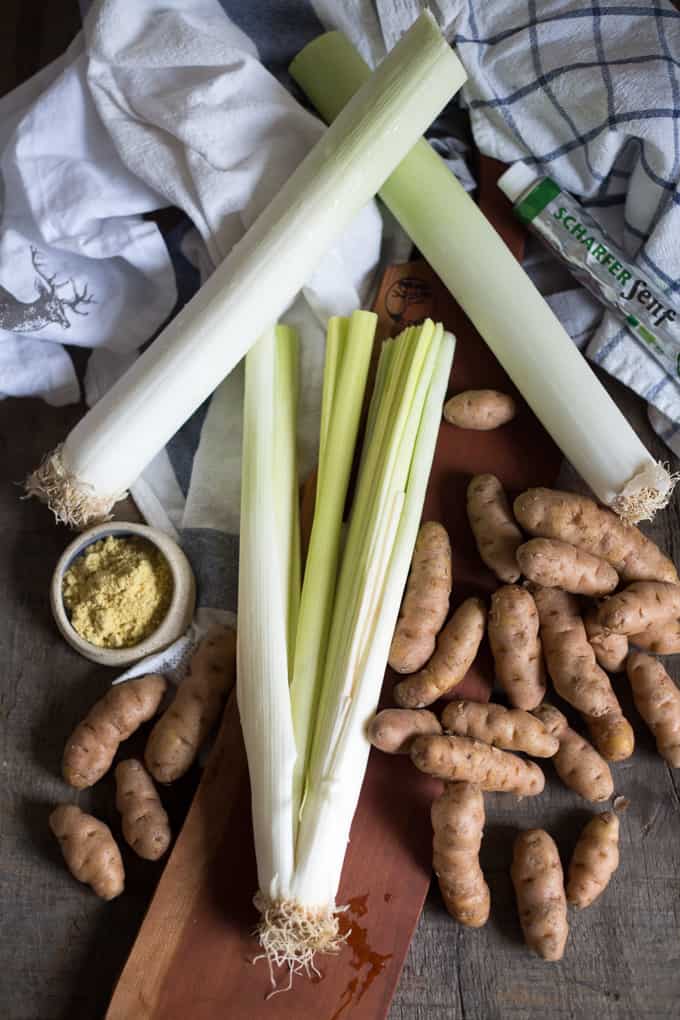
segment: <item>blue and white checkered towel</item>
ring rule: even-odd
[[[473,0],[446,0],[440,6],[447,31],[470,75],[462,95],[470,113],[475,141],[482,152],[508,163],[521,159],[549,175],[579,199],[677,306],[680,300],[680,14],[665,0],[654,2],[584,3],[574,0],[507,0],[503,3],[480,3]],[[676,453],[680,456],[680,384],[665,372],[613,313],[605,314],[585,290],[558,293],[553,302],[568,329],[583,342],[587,356],[649,401],[651,423]]]
[[[371,64],[377,63],[426,5],[419,0],[148,0],[93,0],[84,31],[65,57],[0,104],[0,170],[4,192],[0,261],[0,393],[45,393],[56,402],[76,399],[77,388],[63,339],[94,347],[87,378],[87,397],[93,401],[129,363],[141,341],[159,327],[174,301],[173,274],[180,302],[187,299],[317,137],[321,127],[292,100],[286,66],[303,45],[328,27],[345,30]],[[578,0],[438,0],[430,4],[469,72],[463,95],[479,150],[509,163],[521,159],[534,163],[582,200],[675,301],[680,300],[680,139],[680,17],[668,2],[583,3]],[[235,610],[240,430],[240,377],[237,371],[177,435],[133,490],[147,519],[181,535],[199,577],[200,605]],[[646,398],[657,430],[680,455],[680,391],[614,317],[601,308],[535,248],[527,266],[587,355]],[[371,205],[291,312],[308,339],[303,423],[304,463],[313,461],[319,398],[320,322],[324,315],[364,296],[378,259],[380,220]],[[429,132],[432,142],[470,186],[458,101]],[[164,238],[143,213],[172,203],[188,215]]]

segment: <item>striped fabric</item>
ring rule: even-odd
[[[475,140],[481,151],[509,163],[520,159],[555,178],[562,187],[578,196],[594,217],[598,218],[672,302],[680,302],[680,15],[669,2],[582,3],[577,0],[512,0],[503,4],[444,3],[447,29],[470,75],[464,98],[470,112]],[[650,402],[652,424],[664,440],[680,455],[680,387],[677,379],[666,374],[614,315],[607,313],[585,350],[590,358]],[[577,292],[570,304],[577,315],[592,302]]]

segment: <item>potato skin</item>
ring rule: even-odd
[[[110,900],[120,895],[124,887],[124,869],[120,852],[108,826],[92,816],[83,812],[75,805],[61,805],[52,811],[49,820],[50,828],[60,844],[65,861],[73,876],[79,881],[89,885],[98,896],[105,900]]]
[[[394,754],[408,754],[412,742],[416,736],[442,733],[442,728],[436,716],[428,710],[384,709],[376,714],[369,724],[367,732],[368,738],[372,745],[385,753]]]
[[[579,711],[585,718],[595,745],[606,760],[622,760],[630,756],[634,747],[633,729],[624,717],[608,676],[597,664],[594,651],[588,641],[576,597],[557,589],[532,586],[541,624],[541,636],[548,669],[557,693]]]
[[[597,620],[597,613],[596,609],[590,609],[582,616],[588,640],[594,652],[598,665],[608,673],[618,673],[625,669],[625,664],[629,649],[628,639],[625,635],[621,635],[605,632]]]
[[[604,560],[560,540],[541,538],[535,538],[520,546],[516,552],[517,561],[523,574],[530,580],[545,587],[556,587],[573,594],[578,594],[596,597],[608,594],[618,586],[619,580],[618,574],[611,565]]]
[[[604,600],[598,608],[597,621],[604,631],[627,635],[638,634],[648,629],[668,622],[677,620],[680,615],[680,585],[664,582],[647,581],[632,583],[622,591]]]
[[[619,819],[614,812],[608,811],[594,817],[586,825],[580,835],[570,861],[566,891],[568,903],[582,909],[589,906],[603,893],[619,864]]]
[[[636,708],[653,733],[659,753],[672,768],[680,768],[680,692],[662,664],[651,656],[636,651],[630,654],[627,665],[627,670]]]
[[[436,649],[431,659],[423,669],[398,683],[394,689],[394,699],[401,708],[421,708],[430,705],[442,695],[456,687],[463,679],[474,660],[483,636],[486,619],[486,609],[481,599],[469,598],[458,607],[437,639]]]
[[[516,402],[510,395],[490,389],[464,391],[449,399],[444,406],[443,414],[447,422],[460,428],[479,431],[493,430],[511,421],[516,415]]]
[[[630,635],[630,643],[649,652],[659,655],[668,655],[680,653],[680,620],[673,620],[651,626],[641,633]],[[626,640],[624,636],[614,635],[622,640]]]
[[[583,716],[589,730],[593,743],[602,756],[609,761],[621,761],[630,757],[634,749],[634,732],[629,722],[623,715],[617,700],[616,707],[607,713],[597,717]]]
[[[552,838],[544,830],[536,829],[520,833],[515,840],[511,876],[515,890],[520,920],[527,946],[548,962],[562,959],[568,934],[567,908],[562,867],[557,848]]]
[[[141,857],[148,860],[158,860],[166,851],[170,843],[171,835],[167,814],[163,808],[151,778],[140,761],[129,759],[119,763],[115,769],[116,787],[116,805],[122,817],[122,828],[124,837],[129,846]]]
[[[539,794],[544,789],[545,778],[540,768],[535,764],[471,738],[446,735],[417,737],[411,745],[410,758],[419,770],[447,781],[471,783],[486,791],[510,792],[522,796]]]
[[[513,707],[529,711],[541,703],[546,691],[546,680],[542,649],[539,634],[539,617],[533,597],[525,588],[515,585],[501,587],[492,595],[488,626],[489,640],[494,661],[496,677]]]
[[[556,707],[544,701],[540,706],[533,710],[532,714],[541,721],[544,727],[548,732],[559,740],[562,735],[568,728],[568,722],[563,713],[559,711]]]
[[[485,819],[483,795],[479,787],[466,783],[448,783],[442,795],[433,802],[431,809],[433,833],[433,869],[438,879],[446,908],[453,918],[467,927],[478,928],[487,923],[490,907],[490,892],[479,863],[479,855]]]
[[[519,579],[520,573],[516,558],[516,551],[524,539],[513,518],[507,497],[499,479],[494,474],[483,474],[472,477],[467,489],[467,514],[480,557],[489,568],[503,583],[513,583]]]
[[[79,789],[90,787],[100,779],[110,768],[120,743],[134,733],[142,723],[152,718],[158,710],[167,686],[164,677],[154,674],[133,679],[113,686],[91,709],[74,731],[65,746],[62,764],[63,778],[72,786]]]
[[[235,680],[236,660],[236,632],[228,627],[215,627],[208,632],[199,644],[192,657],[188,672],[178,689],[173,701],[155,725],[149,737],[145,750],[145,763],[148,770],[157,782],[170,783],[182,776],[189,768],[212,727],[218,719],[225,699]]]
[[[548,731],[559,740],[559,748],[552,760],[558,776],[565,785],[587,801],[598,803],[610,799],[614,792],[614,784],[610,768],[607,763],[594,747],[578,733],[569,727],[566,717],[553,706],[545,703],[533,711],[534,715],[542,721]]]
[[[531,589],[538,611],[540,622],[540,632],[549,675],[558,694],[578,710],[592,716],[602,715],[613,710],[618,705],[607,674],[597,665],[594,652],[588,642],[576,597],[554,588],[548,588],[532,585]]]
[[[432,521],[421,524],[415,546],[411,570],[392,642],[388,661],[391,668],[400,673],[412,673],[424,666],[434,651],[436,638],[448,616],[452,579],[451,548],[448,533],[441,523]]]
[[[672,562],[637,527],[624,523],[615,513],[600,506],[591,499],[574,493],[540,487],[527,490],[515,499],[513,508],[516,519],[522,528],[535,536],[562,540],[606,561],[617,571],[623,584],[641,580],[678,581],[678,574]]]
[[[520,709],[509,709],[497,704],[482,704],[470,701],[451,701],[445,708],[442,715],[442,723],[446,732],[460,736],[467,736],[506,750],[522,752],[537,757],[552,757],[559,748],[559,740],[549,733],[539,719]]]

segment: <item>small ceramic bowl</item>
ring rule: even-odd
[[[120,668],[166,648],[184,633],[193,619],[196,593],[194,576],[187,558],[176,542],[160,530],[136,523],[113,521],[90,528],[81,534],[65,549],[56,566],[51,583],[50,594],[51,609],[59,631],[69,644],[84,657],[99,664]],[[167,562],[173,578],[173,593],[168,611],[156,630],[137,645],[121,648],[106,648],[97,646],[84,639],[71,625],[63,600],[63,576],[75,560],[90,544],[111,535],[122,537],[134,535],[145,538],[158,548]]]

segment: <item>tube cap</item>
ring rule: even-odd
[[[497,185],[514,205],[528,188],[540,178],[536,171],[520,161],[512,165],[498,180]]]

